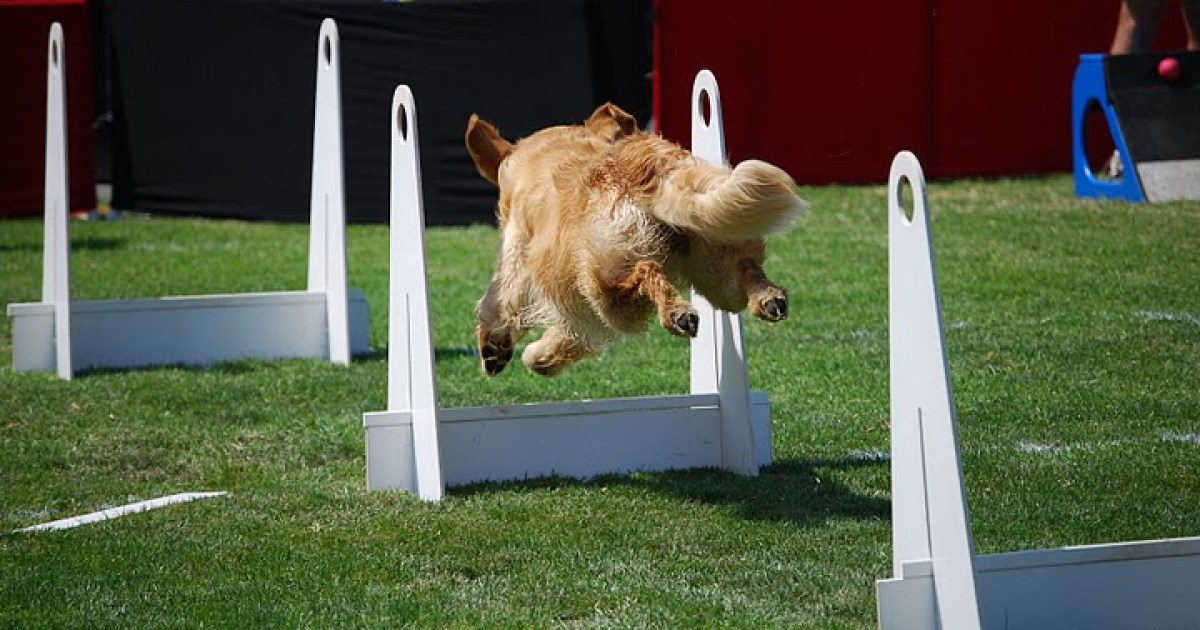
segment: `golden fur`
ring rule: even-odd
[[[698,333],[698,313],[679,294],[691,286],[718,309],[735,312],[749,308],[756,317],[773,322],[787,317],[787,291],[770,281],[761,268],[766,257],[763,236],[786,227],[806,206],[793,192],[794,182],[783,170],[755,159],[742,162],[734,168],[709,164],[660,136],[638,131],[636,121],[618,107],[606,103],[581,125],[550,127],[512,144],[491,125],[472,114],[466,133],[466,145],[482,177],[499,186],[498,215],[502,241],[494,277],[477,306],[477,339],[484,372],[493,377],[506,367],[520,338],[533,327],[546,327],[543,337],[529,344],[521,357],[528,369],[549,376],[601,349],[619,335],[642,331],[652,313],[669,333],[692,338]]]

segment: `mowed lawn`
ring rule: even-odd
[[[176,492],[222,490],[231,494],[60,532],[0,535],[0,627],[376,627],[869,628],[875,624],[874,581],[890,573],[886,206],[884,186],[805,188],[813,210],[790,233],[771,237],[768,273],[792,289],[792,318],[779,325],[746,320],[751,385],[771,395],[775,464],[753,479],[709,470],[539,481],[454,488],[440,504],[424,504],[403,493],[366,493],[362,413],[386,407],[387,229],[354,225],[348,232],[350,280],[370,301],[373,352],[344,369],[315,361],[241,361],[203,369],[180,366],[93,372],[64,383],[50,374],[12,372],[10,322],[0,323],[0,532]],[[975,541],[981,552],[1200,534],[1200,204],[1137,205],[1076,200],[1066,175],[1034,179],[930,183],[930,205]],[[300,289],[305,281],[308,226],[131,217],[115,222],[72,222],[72,291],[77,300]],[[518,364],[491,381],[481,375],[473,347],[473,304],[489,279],[498,234],[483,226],[427,230],[440,402],[452,406],[680,393],[687,389],[687,344],[655,327],[554,379],[537,378]],[[41,220],[0,221],[0,297],[4,303],[36,301],[40,295]]]

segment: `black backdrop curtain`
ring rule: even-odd
[[[317,37],[322,19],[335,18],[340,32],[346,215],[351,222],[387,221],[390,100],[397,83],[411,86],[417,105],[426,219],[430,225],[494,222],[495,189],[477,175],[462,142],[466,119],[475,111],[513,139],[547,125],[580,122],[599,104],[612,100],[645,121],[650,115],[650,0],[444,0],[397,4],[368,0],[323,1],[287,0],[103,0],[103,91],[112,115],[102,112],[99,121],[109,121],[110,165],[116,208],[168,214],[291,221],[308,221]]]

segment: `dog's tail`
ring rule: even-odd
[[[767,234],[784,229],[807,208],[807,204],[794,193],[794,180],[782,169],[758,160],[746,160],[731,170],[702,162],[677,169],[664,180],[652,213],[664,222],[715,242],[737,242],[761,238]]]

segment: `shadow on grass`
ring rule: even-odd
[[[436,347],[434,350],[436,361],[469,358],[473,360],[477,360],[479,356],[476,348],[465,346],[457,346],[453,347]]]
[[[92,367],[79,370],[74,374],[76,378],[96,376],[143,373],[171,372],[209,373],[227,375],[237,375],[280,370],[284,361],[300,361],[308,359],[280,359],[276,360],[248,358],[210,363],[162,363],[145,365]]]
[[[78,380],[84,378],[126,374],[162,372],[192,372],[211,371],[213,368],[205,368],[200,366],[181,363],[170,363],[139,366],[111,366],[82,368],[75,371],[73,379]]]
[[[889,520],[891,513],[889,500],[857,493],[833,478],[832,471],[888,465],[886,460],[847,458],[832,460],[791,460],[778,462],[766,468],[756,477],[743,476],[715,469],[707,469],[626,475],[607,475],[584,481],[560,477],[549,477],[520,482],[475,484],[449,490],[451,495],[466,496],[489,493],[502,489],[532,490],[571,487],[635,487],[692,502],[732,507],[745,519],[788,522],[800,527],[814,526],[831,519]]]
[[[465,346],[457,346],[453,347],[434,347],[435,361],[451,360],[455,360],[468,358],[473,360],[478,359],[478,353],[476,349]],[[359,354],[355,354],[352,358],[356,361],[386,361],[388,358],[388,347],[386,345],[379,347],[373,347],[365,353]]]
[[[220,361],[208,364],[170,363],[121,367],[117,366],[88,368],[79,370],[75,373],[75,378],[116,374],[151,372],[180,372],[211,373],[225,375],[238,375],[280,370],[287,362],[310,361],[317,363],[324,363],[325,359],[295,358],[267,359],[254,358]],[[352,355],[352,362],[378,362],[387,360],[386,350],[372,349],[364,353]]]
[[[109,251],[123,249],[126,245],[126,239],[122,238],[100,237],[72,237],[70,245],[71,252],[86,251]],[[33,252],[41,252],[43,248],[42,240],[4,244],[0,244],[0,253]]]
[[[388,358],[387,347],[378,348],[372,347],[363,353],[357,353],[352,355],[352,362],[377,362],[382,361],[386,362]]]

